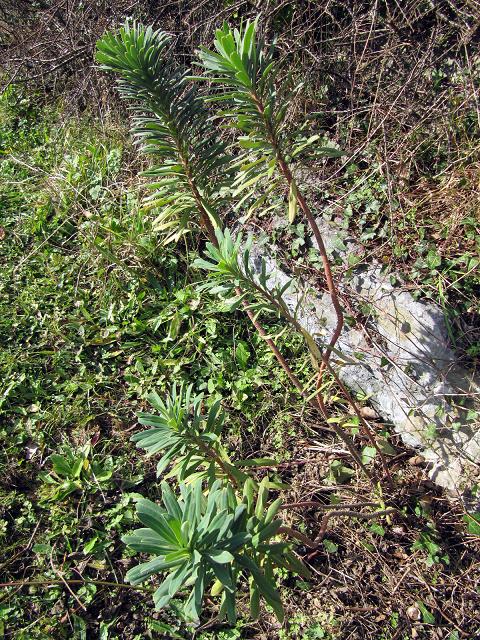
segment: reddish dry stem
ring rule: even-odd
[[[321,412],[327,420],[328,416],[320,389],[324,372],[328,368],[339,385],[349,403],[359,418],[363,429],[367,437],[378,453],[387,478],[392,487],[393,482],[383,453],[378,446],[372,433],[353,399],[329,364],[329,360],[334,347],[340,336],[344,323],[344,316],[333,277],[330,264],[322,236],[314,216],[302,193],[296,184],[290,168],[284,158],[281,151],[274,131],[269,120],[265,115],[263,103],[255,93],[252,96],[258,110],[264,120],[269,140],[272,146],[282,173],[290,189],[294,187],[297,200],[313,232],[320,253],[327,286],[337,318],[336,326],[326,351],[322,356],[322,361],[319,365],[317,380],[317,390],[316,401]],[[343,436],[341,436],[358,464],[366,472],[365,468],[356,452],[354,453]],[[340,435],[339,430],[333,428]]]

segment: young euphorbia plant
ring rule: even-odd
[[[224,204],[224,189],[229,183],[229,167],[232,162],[209,120],[209,115],[196,87],[189,83],[187,73],[173,61],[169,48],[170,38],[166,33],[127,22],[118,33],[107,32],[98,42],[96,58],[102,69],[117,73],[120,94],[127,100],[134,115],[133,134],[142,145],[145,152],[155,157],[157,164],[143,174],[154,179],[150,186],[153,192],[148,206],[161,209],[156,222],[157,230],[166,232],[165,241],[177,240],[199,221],[212,241],[214,226],[219,224],[218,211]]]
[[[337,328],[324,357],[328,358],[340,333],[343,317],[321,237],[313,216],[293,177],[286,159],[303,150],[314,138],[293,147],[285,118],[292,97],[285,87],[276,86],[277,69],[272,46],[268,51],[256,33],[256,23],[248,23],[244,29],[232,32],[227,25],[217,32],[215,43],[218,53],[202,50],[201,56],[206,69],[218,88],[215,99],[225,100],[229,107],[221,114],[228,116],[245,135],[240,137],[240,144],[255,156],[234,165],[205,107],[205,100],[191,84],[187,72],[176,65],[168,51],[169,37],[163,32],[128,23],[117,33],[107,33],[97,44],[97,59],[103,69],[115,72],[119,77],[118,84],[121,95],[129,101],[134,115],[134,134],[148,152],[161,162],[145,174],[157,179],[150,185],[154,192],[149,205],[162,209],[156,221],[157,230],[167,231],[166,241],[177,240],[198,220],[212,243],[216,244],[215,227],[220,225],[219,210],[233,204],[241,192],[254,192],[262,178],[270,181],[254,204],[261,206],[281,177],[286,178],[289,188],[289,216],[291,221],[299,203],[314,231],[323,258],[327,282],[338,319]],[[301,387],[272,341],[267,342],[297,388]],[[339,154],[336,149],[326,149],[325,154]]]
[[[146,450],[150,457],[162,451],[162,456],[157,465],[157,477],[162,476],[169,465],[173,466],[166,477],[176,477],[179,481],[188,483],[200,478],[207,479],[212,484],[218,476],[228,478],[234,482],[242,483],[248,478],[230,459],[220,440],[220,436],[224,421],[224,413],[220,406],[220,401],[213,403],[206,415],[202,413],[203,401],[203,394],[192,395],[192,385],[187,387],[174,385],[164,401],[155,391],[149,394],[148,399],[157,413],[139,413],[139,422],[150,428],[134,435],[130,438],[140,448]]]
[[[137,504],[137,516],[146,527],[124,537],[124,542],[135,551],[156,555],[153,559],[130,570],[126,579],[135,585],[158,573],[168,573],[153,597],[158,610],[165,606],[177,591],[192,587],[184,606],[186,618],[199,619],[205,590],[211,587],[211,595],[221,595],[219,616],[234,622],[238,582],[249,582],[251,616],[258,616],[260,596],[272,607],[279,620],[283,618],[281,599],[275,585],[274,568],[282,567],[307,577],[310,573],[293,553],[290,543],[278,539],[283,523],[277,516],[282,501],[278,498],[268,505],[269,489],[284,487],[266,477],[259,484],[241,469],[276,463],[269,459],[231,461],[220,440],[225,417],[218,401],[213,403],[207,412],[202,414],[203,396],[192,394],[192,386],[174,386],[164,401],[157,393],[150,394],[149,399],[157,413],[139,413],[139,421],[150,428],[132,436],[131,440],[151,456],[162,453],[157,469],[158,474],[175,479],[179,484],[180,496],[176,496],[165,481],[161,482],[163,507],[142,499]]]
[[[283,522],[276,517],[280,504],[279,499],[267,507],[268,481],[264,481],[260,487],[257,500],[253,505],[253,484],[247,484],[243,497],[239,498],[232,485],[216,480],[205,493],[201,478],[181,487],[178,498],[166,482],[161,482],[163,507],[144,498],[137,502],[137,515],[144,527],[122,538],[124,542],[136,552],[154,555],[152,559],[129,570],[126,577],[131,584],[138,584],[157,574],[162,574],[165,578],[154,594],[155,607],[160,610],[179,592],[190,591],[183,608],[187,619],[196,621],[200,618],[204,596],[207,589],[212,597],[220,596],[219,618],[227,617],[230,624],[235,622],[239,583],[249,581],[250,611],[253,618],[258,616],[261,597],[272,607],[279,621],[283,621],[283,609],[280,596],[275,584],[274,569],[280,566],[309,578],[309,571],[292,552],[290,543],[276,539]]]

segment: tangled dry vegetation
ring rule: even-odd
[[[8,346],[3,372],[15,382],[17,361],[26,363],[18,389],[29,375],[54,378],[56,384],[44,395],[31,390],[0,404],[5,439],[0,534],[6,536],[1,582],[9,587],[0,598],[0,635],[10,638],[192,638],[181,619],[149,611],[150,593],[117,589],[133,559],[124,555],[119,535],[132,527],[134,493],[139,486],[154,486],[154,466],[134,462],[129,437],[149,386],[187,372],[209,389],[212,380],[223,387],[232,425],[228,445],[245,458],[281,453],[277,479],[290,484],[286,501],[305,505],[291,511],[289,524],[311,535],[318,531],[323,513],[307,503],[371,503],[371,484],[350,468],[349,454],[328,426],[299,405],[263,344],[239,321],[202,305],[184,274],[190,255],[160,255],[148,221],[140,221],[134,195],[143,187],[136,177],[140,163],[122,127],[126,115],[110,80],[94,66],[94,48],[101,35],[130,16],[174,34],[173,55],[187,61],[200,44],[210,44],[219,22],[257,16],[268,41],[277,34],[279,54],[303,86],[287,117],[295,123],[314,111],[313,125],[348,155],[314,165],[316,200],[335,214],[352,206],[357,215],[348,222],[374,256],[401,273],[405,286],[443,306],[457,352],[474,371],[480,354],[479,274],[480,180],[480,6],[476,0],[295,0],[268,0],[257,6],[249,0],[176,1],[128,0],[94,2],[3,0],[0,7],[0,48],[4,62],[0,80],[5,91],[15,91],[35,106],[33,121],[60,100],[61,143],[50,130],[19,152],[10,138],[2,153],[10,163],[5,171],[7,190],[0,198],[6,217],[0,224],[0,248],[9,261],[18,263],[5,285],[4,309],[33,308],[42,330],[32,344]],[[382,523],[335,518],[319,550],[298,549],[314,576],[310,582],[279,574],[288,624],[282,628],[269,611],[253,624],[244,619],[231,629],[216,624],[213,602],[205,605],[212,618],[192,635],[202,640],[248,638],[288,640],[338,640],[475,639],[480,632],[480,572],[478,526],[465,518],[464,505],[444,494],[428,480],[423,459],[389,436],[393,450],[388,465],[398,480],[395,490],[379,487],[384,502],[398,511]],[[85,475],[68,500],[45,498],[47,488],[37,479],[61,441],[76,451],[86,446],[88,465],[99,464],[106,480]],[[89,338],[74,362],[101,362],[101,372],[76,382],[78,371],[62,354],[62,344],[74,345],[81,332]],[[349,412],[332,383],[328,409],[334,418]],[[302,373],[308,359],[295,341],[283,344]],[[36,215],[18,232],[14,211],[31,207]],[[24,331],[6,313],[1,325],[5,336]],[[32,125],[28,116],[18,110],[12,132]],[[86,304],[71,302],[82,288],[93,290]],[[68,128],[86,122],[89,134],[79,138]],[[389,432],[378,416],[372,415],[378,434]],[[239,371],[231,371],[231,333]],[[249,597],[243,592],[238,608],[247,614]],[[478,486],[470,497],[472,510],[478,511]],[[67,291],[51,293],[49,278]],[[20,244],[16,254],[7,244],[10,237]],[[13,281],[23,292],[20,297],[9,289]],[[35,194],[24,202],[23,191],[31,187]],[[57,590],[42,592],[45,579]],[[83,143],[88,151],[69,157]],[[42,328],[49,315],[53,329]],[[51,244],[54,257],[42,253]],[[303,229],[293,238],[301,244]]]
[[[297,2],[269,1],[262,5],[262,23],[267,39],[277,35],[280,54],[301,76],[304,88],[291,116],[304,112],[307,104],[318,114],[318,124],[348,150],[348,163],[364,156],[365,150],[372,149],[371,156],[376,162],[375,170],[385,176],[388,183],[388,201],[391,208],[398,191],[411,193],[425,174],[438,180],[478,156],[478,128],[480,124],[478,37],[480,10],[476,1],[385,0],[345,2],[329,0],[320,6],[315,2],[301,0]],[[144,0],[115,2],[73,3],[66,0],[34,3],[6,0],[0,9],[0,45],[5,61],[4,83],[24,83],[47,96],[62,94],[66,107],[77,110],[94,105],[99,113],[112,108],[116,98],[109,82],[93,65],[95,43],[106,30],[120,24],[126,16],[157,25],[176,36],[174,53],[182,59],[192,54],[200,45],[211,41],[214,30],[222,20],[255,17],[257,9],[248,2],[167,2],[160,4]],[[333,176],[324,174],[323,179],[331,180],[342,171],[340,165]]]

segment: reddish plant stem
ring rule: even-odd
[[[348,434],[343,431],[343,429],[336,424],[332,423],[330,425],[338,437],[344,442],[355,461],[360,468],[372,482],[372,476],[362,461],[360,456],[356,450],[351,439]],[[319,409],[325,420],[328,422],[328,413],[324,404],[321,392],[320,393],[318,382],[319,378],[317,375],[317,393],[315,398],[313,401],[315,408]]]
[[[325,355],[328,361],[330,357],[332,350],[340,335],[344,324],[344,317],[333,278],[329,261],[323,239],[315,219],[303,195],[296,185],[290,169],[280,152],[280,150],[276,150],[278,162],[281,170],[290,188],[295,184],[297,200],[312,230],[318,246],[322,261],[327,286],[337,318],[336,326]],[[322,364],[319,371],[319,377],[321,377]]]
[[[319,544],[321,541],[318,536],[315,540],[312,540],[305,535],[298,531],[287,526],[282,526],[278,529],[278,533],[282,534],[282,533],[301,542],[307,547],[311,549],[317,549]]]
[[[247,302],[243,300],[242,305],[255,328],[271,349],[278,361],[286,373],[289,379],[299,392],[303,394],[303,387],[276,346],[273,340],[269,338],[266,332],[250,310],[249,311]],[[210,241],[217,249],[219,246],[214,227],[204,206],[200,195],[193,179],[190,174],[188,165],[184,161],[184,166],[188,177],[189,185],[197,205],[200,215],[200,221],[205,230]],[[235,291],[240,296],[244,294],[238,286]]]
[[[394,488],[393,480],[384,454],[378,445],[370,427],[362,415],[360,410],[357,404],[329,362],[324,360],[325,366],[333,377],[344,395],[347,401],[353,409],[359,420],[361,426],[370,443],[375,449],[379,455],[386,477],[391,488]]]
[[[337,291],[333,278],[329,260],[321,233],[314,217],[303,195],[297,186],[291,171],[282,153],[274,130],[268,117],[265,116],[265,111],[264,106],[260,98],[253,92],[252,97],[259,113],[262,117],[264,121],[269,141],[272,146],[274,152],[281,171],[288,185],[289,189],[295,188],[295,194],[299,204],[312,230],[317,243],[321,258],[328,290],[330,294],[337,318],[337,323],[326,353],[327,360],[329,359],[331,352],[341,333],[344,322],[344,318]],[[320,365],[319,376],[323,373],[325,366],[321,363]]]
[[[304,398],[308,397],[302,385],[290,368],[282,355],[271,338],[268,337],[265,331],[255,318],[254,315],[248,307],[247,301],[243,301],[243,305],[246,312],[252,323],[260,334],[266,341],[269,346],[286,372],[290,380]],[[362,461],[350,437],[337,425],[331,424],[330,426],[335,433],[345,444],[356,463],[371,481],[371,475]],[[310,399],[309,404],[316,410],[320,409],[325,420],[328,420],[328,414],[321,399],[321,394],[317,394],[316,399]],[[236,288],[237,296],[242,294],[241,288]]]
[[[288,365],[273,341],[269,338],[264,330],[255,318],[252,312],[248,308],[248,304],[244,300],[243,305],[247,314],[259,333],[267,342],[287,374],[292,383],[304,398],[307,398],[308,396],[300,382]],[[336,424],[329,425],[335,433],[345,444],[356,463],[371,481],[371,475],[362,461],[350,437]],[[317,394],[316,398],[309,400],[309,403],[317,412],[319,408],[325,420],[328,420],[328,414],[321,398],[321,394]],[[241,288],[236,288],[237,296],[242,294]]]
[[[200,214],[200,220],[201,226],[203,226],[211,243],[218,248],[218,242],[216,236],[214,227],[206,210],[203,204],[202,199],[199,193],[194,181],[188,173],[187,174],[188,180],[190,188],[194,197],[196,204]]]
[[[323,504],[316,501],[301,501],[299,502],[289,503],[285,503],[280,506],[280,510],[287,510],[296,508],[311,507],[315,508],[319,510],[323,510],[327,511],[332,509],[337,510],[341,507],[342,509],[346,509],[362,507],[375,506],[379,505],[375,502],[362,502],[335,504]]]
[[[290,381],[304,398],[306,394],[300,381],[295,375],[272,339],[268,335],[249,308],[247,302],[243,300],[242,304],[250,320],[259,334],[267,343],[279,363],[286,373]],[[210,241],[215,247],[219,246],[214,227],[206,210],[190,170],[189,162],[178,146],[178,152],[183,164],[190,188],[200,214],[200,221],[205,230]],[[317,241],[321,251],[323,247],[322,259],[325,258],[324,265],[327,278],[327,284],[332,287],[331,292],[332,301],[335,297],[334,307],[339,309],[341,322],[338,323],[330,344],[329,354],[338,337],[343,325],[343,317],[334,285],[328,260],[322,238],[317,226],[318,237]],[[331,425],[336,435],[342,439],[360,468],[371,481],[371,476],[363,463],[350,438],[343,430],[336,425]],[[309,402],[315,408],[319,408],[325,420],[329,419],[321,394],[317,393],[316,399]],[[284,165],[285,169],[290,177],[293,180],[290,170],[281,156],[277,146],[277,152]],[[302,210],[304,206],[309,210],[303,197],[300,193],[299,202],[303,202]],[[244,294],[238,286],[235,292],[240,296]],[[317,381],[320,381],[323,372],[319,370]],[[313,215],[309,213],[311,219],[316,226]]]
[[[296,184],[292,173],[282,153],[276,136],[269,119],[265,115],[263,103],[256,94],[251,94],[261,116],[264,120],[270,144],[271,144],[281,171],[290,189],[295,188],[295,194],[299,204],[313,232],[320,253],[327,286],[337,318],[336,326],[326,350],[322,355],[322,361],[319,365],[316,386],[317,390],[316,401],[321,412],[327,420],[328,415],[320,389],[324,373],[327,368],[331,372],[340,388],[357,415],[367,438],[378,453],[387,478],[391,487],[393,487],[393,481],[384,455],[377,444],[369,426],[363,418],[355,402],[330,365],[329,360],[334,347],[340,336],[344,323],[344,317],[331,269],[323,238],[313,214],[301,191]]]
[[[317,243],[321,258],[327,286],[337,318],[336,326],[325,355],[327,362],[331,354],[332,350],[340,335],[344,324],[344,318],[337,291],[334,281],[324,241],[314,216],[301,191],[298,189],[291,171],[283,155],[279,145],[278,140],[269,118],[265,114],[265,108],[260,98],[254,93],[251,94],[259,113],[262,117],[264,121],[269,141],[272,146],[277,162],[290,190],[295,189],[295,195],[302,210],[312,230]],[[320,381],[326,366],[326,362],[321,362],[317,377]]]
[[[242,305],[247,315],[255,328],[262,338],[264,339],[282,367],[285,371],[289,379],[302,396],[306,394],[305,393],[302,385],[291,369],[272,339],[268,337],[268,335],[256,318],[252,311],[248,308],[248,304],[245,300],[242,301]],[[238,295],[242,295],[242,291],[238,286],[235,290]]]
[[[383,510],[369,513],[365,513],[349,510],[345,510],[329,511],[323,516],[319,534],[320,540],[322,539],[326,532],[329,520],[335,516],[343,516],[366,520],[375,518],[379,516],[386,516],[397,512],[396,508],[390,508]]]

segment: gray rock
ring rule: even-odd
[[[466,410],[459,405],[459,399],[480,391],[480,386],[470,373],[458,365],[449,341],[443,313],[434,303],[415,300],[409,292],[392,285],[377,262],[354,268],[352,277],[342,282],[340,291],[354,307],[361,303],[363,310],[368,309],[368,316],[363,326],[345,327],[330,360],[343,382],[354,391],[363,393],[377,412],[392,425],[406,445],[417,448],[429,464],[429,476],[439,485],[453,492],[462,492],[479,479],[480,455],[480,428],[466,420]],[[283,297],[285,302],[302,327],[310,333],[321,347],[327,345],[337,322],[328,292],[319,295],[306,284],[294,281]],[[320,218],[319,223],[328,252],[346,263],[349,254],[361,255],[362,250],[344,230]],[[251,255],[252,265],[258,274],[262,258],[266,261],[271,285],[284,285],[289,278],[275,259],[275,249],[269,246],[268,250],[260,243],[255,243]]]

